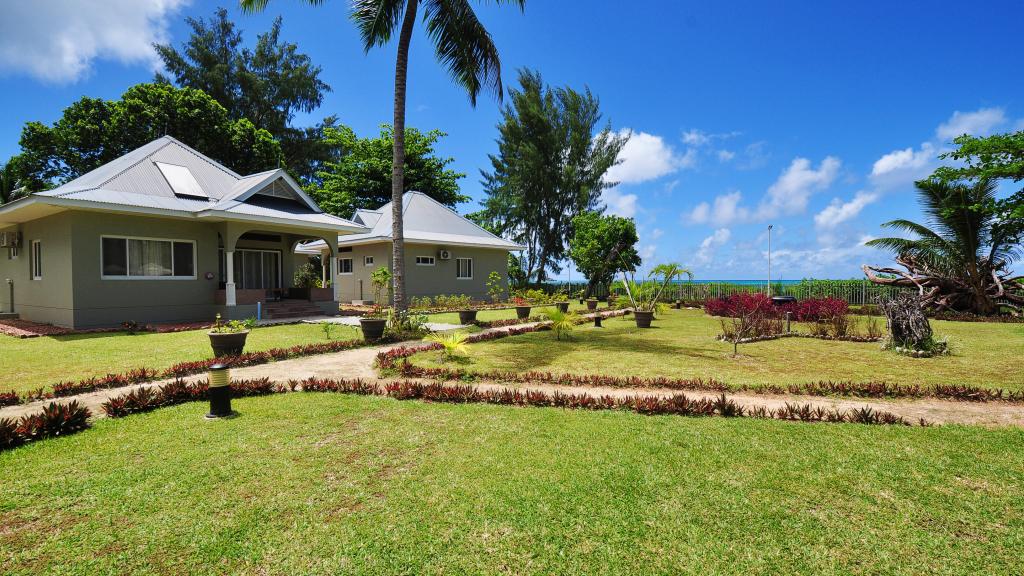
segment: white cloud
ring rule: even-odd
[[[841,163],[837,158],[828,155],[815,169],[809,159],[796,157],[790,165],[769,188],[758,209],[758,219],[767,219],[785,215],[804,213],[811,194],[829,187],[838,174]]]
[[[167,41],[168,18],[189,0],[105,0],[101,2],[85,2],[80,0],[10,1],[5,3],[0,21],[0,71],[24,73],[49,82],[71,82],[79,79],[88,73],[94,60],[98,58],[114,59],[127,64],[142,63],[155,67],[157,59],[151,43]]]
[[[631,218],[635,216],[637,211],[637,194],[623,194],[616,188],[611,188],[603,191],[601,196],[601,200],[607,207],[607,212],[611,214]]]
[[[698,129],[692,129],[683,133],[682,139],[685,144],[692,146],[701,146],[709,143],[712,136]]]
[[[970,112],[955,111],[949,120],[938,127],[936,131],[936,136],[939,140],[947,141],[964,134],[979,136],[987,135],[995,128],[1006,123],[1007,119],[1003,108],[999,107],[983,108]]]
[[[654,228],[651,233],[650,236],[652,240],[657,240],[660,238],[664,235],[664,231],[663,230],[659,228]]]
[[[884,155],[873,164],[871,178],[876,180],[886,177],[890,177],[894,174],[918,174],[927,169],[936,160],[937,152],[933,144],[925,141],[917,151],[911,147],[894,151]]]
[[[643,132],[631,132],[627,128],[619,131],[620,135],[632,134],[619,156],[620,163],[609,169],[606,175],[606,181],[631,184],[653,180],[682,169],[692,167],[696,161],[696,150],[688,149],[685,154],[680,154],[664,141],[662,137]]]
[[[829,246],[813,249],[796,250],[792,249],[772,250],[773,269],[780,271],[780,277],[798,277],[802,275],[816,276],[840,266],[858,267],[865,258],[875,253],[875,249],[863,245],[874,237],[864,235],[854,242],[845,245],[835,246]]]
[[[876,192],[858,191],[850,201],[844,202],[837,198],[832,201],[830,205],[814,216],[815,226],[820,230],[827,230],[854,218],[868,205],[878,200],[880,195]]]
[[[641,245],[638,250],[639,255],[643,261],[647,261],[653,259],[656,253],[657,249],[657,245],[651,244],[647,244],[645,245]]]
[[[694,257],[695,264],[702,266],[709,264],[713,259],[716,249],[728,242],[731,237],[731,231],[727,228],[721,228],[716,230],[713,234],[705,238],[701,243]]]
[[[736,157],[736,153],[729,150],[723,149],[717,151],[717,156],[720,162],[726,162],[730,161]]]
[[[748,221],[751,216],[749,209],[740,206],[743,194],[739,191],[733,191],[716,197],[712,204],[703,201],[695,207],[688,216],[688,220],[693,223],[700,224],[708,223],[719,226],[725,226],[737,222]]]

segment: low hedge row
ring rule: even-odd
[[[80,431],[89,427],[90,411],[76,402],[72,401],[66,404],[62,404],[54,402],[44,406],[41,412],[23,417],[19,420],[7,418],[0,419],[0,450],[10,449],[39,439],[69,435]]]
[[[832,341],[839,341],[861,343],[875,343],[884,341],[885,337],[875,337],[860,335],[847,335],[839,336],[798,332],[784,332],[784,333],[750,337],[741,339],[737,342],[740,344],[774,340],[785,338],[807,338]],[[725,335],[720,335],[716,337],[719,340],[730,342]]]
[[[690,379],[654,377],[567,374],[535,371],[519,372],[497,371],[472,371],[460,368],[433,368],[414,365],[407,359],[415,354],[442,348],[438,343],[415,346],[401,346],[379,353],[375,361],[377,367],[386,372],[392,372],[404,378],[419,378],[446,381],[489,381],[522,384],[540,383],[573,387],[645,388],[721,392],[748,392],[784,395],[799,395],[829,397],[835,396],[865,398],[933,398],[947,400],[978,402],[1000,401],[1017,403],[1024,402],[1024,391],[1012,391],[965,385],[938,385],[897,384],[886,382],[821,381],[781,386],[769,384],[753,386],[747,385],[731,386],[718,380],[697,378]],[[549,329],[545,326],[520,328],[507,333],[499,332],[471,336],[467,341],[476,342]]]
[[[305,380],[291,380],[284,384],[261,380],[231,382],[231,388],[236,397],[302,391],[386,396],[399,400],[420,400],[449,403],[482,403],[515,406],[548,407],[591,410],[625,410],[647,415],[749,417],[810,422],[824,422],[893,425],[912,425],[901,416],[867,407],[850,410],[827,409],[807,404],[785,404],[783,408],[771,409],[763,406],[745,407],[723,394],[714,399],[692,398],[680,393],[670,396],[637,396],[619,397],[510,389],[482,390],[471,386],[401,381],[381,385],[359,379],[341,380],[309,378]],[[179,380],[141,394],[138,390],[113,399],[103,406],[107,415],[116,418],[152,410],[160,407],[203,399],[207,390],[206,383],[189,383]],[[928,425],[923,419],[917,424]]]

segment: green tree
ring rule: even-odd
[[[572,233],[572,221],[579,213],[598,209],[601,192],[616,184],[605,179],[608,170],[614,165],[629,136],[613,134],[609,123],[597,131],[601,116],[598,99],[586,88],[582,93],[567,87],[553,89],[545,85],[539,73],[524,69],[519,72],[520,89],[509,91],[511,103],[504,107],[502,121],[499,125],[498,154],[490,157],[492,168],[490,172],[482,171],[484,189],[487,195],[483,210],[473,216],[479,222],[486,222],[492,230],[501,235],[508,235],[527,248],[523,258],[527,276],[541,282],[546,279],[548,270],[558,273],[566,254],[566,244]]]
[[[163,135],[171,135],[243,175],[278,167],[282,160],[280,146],[268,131],[256,128],[248,119],[231,120],[223,107],[204,92],[189,88],[177,88],[166,84],[152,83],[132,86],[116,101],[84,97],[64,110],[62,116],[51,126],[29,121],[23,129],[20,141],[21,151],[19,157],[22,173],[33,191],[75,178]]]
[[[922,305],[941,311],[948,310],[988,315],[998,312],[997,298],[1011,301],[1010,307],[1019,312],[1024,301],[1024,295],[1013,291],[1024,291],[1024,277],[1010,277],[1010,265],[1021,256],[1021,250],[1005,232],[995,215],[987,211],[970,209],[975,205],[987,205],[996,197],[994,180],[983,179],[972,183],[948,183],[934,178],[916,182],[920,204],[928,218],[927,225],[901,219],[886,222],[883,226],[913,234],[914,238],[892,237],[870,240],[867,245],[888,249],[894,253],[896,262],[905,269],[864,266],[864,270],[870,280],[878,284],[918,289],[922,297]]]
[[[998,134],[985,137],[978,137],[965,134],[954,139],[955,150],[942,154],[939,158],[955,160],[961,164],[954,167],[940,167],[931,178],[950,183],[965,180],[987,179],[992,180],[1008,179],[1017,182],[1024,180],[1024,130],[1012,133]],[[971,210],[988,212],[996,217],[996,225],[1005,234],[1019,242],[1024,234],[1024,188],[1006,198],[986,198],[983,202],[971,205]]]
[[[11,158],[0,167],[0,205],[7,203],[27,195],[26,183],[22,182],[23,178],[21,174],[20,158],[17,156]]]
[[[313,180],[320,165],[331,157],[331,151],[320,142],[323,128],[334,124],[334,118],[329,118],[319,125],[307,128],[294,127],[290,124],[297,112],[310,113],[318,108],[330,86],[320,79],[321,68],[313,64],[310,56],[299,52],[296,45],[280,40],[281,16],[275,19],[269,31],[258,35],[254,48],[244,48],[242,33],[228,17],[227,9],[219,8],[211,19],[186,18],[191,30],[190,37],[177,48],[169,44],[154,46],[170,78],[159,73],[156,80],[204,91],[225,107],[230,118],[236,120],[246,118],[259,128],[266,129],[280,142],[288,168],[303,181]]]
[[[500,58],[489,33],[477,17],[469,0],[351,0],[351,17],[358,29],[366,52],[389,43],[394,35],[398,34],[394,90],[394,131],[392,187],[394,306],[400,315],[404,315],[407,307],[405,282],[402,198],[404,191],[406,90],[410,46],[420,4],[424,9],[423,19],[426,34],[433,44],[438,60],[447,68],[454,81],[465,89],[473,107],[481,90],[490,89],[500,101],[502,93]],[[270,0],[240,0],[246,10],[262,10]],[[494,0],[498,3],[510,3],[523,8],[526,0]],[[323,0],[306,0],[314,5]]]
[[[568,254],[578,270],[589,280],[585,296],[593,295],[599,286],[609,286],[618,271],[633,270],[640,266],[642,260],[635,247],[639,239],[633,219],[612,215],[603,215],[593,210],[579,213],[572,221],[573,235],[570,240]]]
[[[324,132],[325,141],[338,151],[338,159],[325,163],[318,175],[320,184],[308,187],[308,191],[325,211],[347,218],[358,208],[377,208],[391,200],[391,183],[393,152],[393,131],[389,125],[383,125],[379,136],[360,139],[350,127],[342,126],[327,128]],[[455,160],[436,156],[435,145],[445,133],[435,129],[425,133],[413,128],[407,128],[405,138],[405,176],[403,180],[405,191],[419,191],[448,206],[467,201],[469,197],[460,193],[458,180],[466,175],[447,168]]]

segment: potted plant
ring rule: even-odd
[[[221,322],[221,315],[217,313],[215,322],[208,334],[215,357],[228,356],[238,356],[243,352],[247,337],[257,321],[252,317],[245,320],[232,320],[225,323]]]
[[[531,311],[530,302],[521,296],[517,296],[513,298],[513,303],[515,307],[516,313],[518,319],[528,319]]]
[[[598,299],[594,297],[586,298],[586,303],[588,311],[593,311],[597,309]]]
[[[660,299],[668,286],[675,278],[685,274],[691,281],[693,276],[692,272],[674,263],[657,265],[649,273],[646,281],[637,282],[631,270],[629,279],[623,271],[623,287],[633,309],[635,321],[638,328],[650,328],[651,323],[660,304]]]
[[[458,311],[459,320],[460,324],[466,325],[474,323],[476,320],[477,313],[478,311],[474,309],[462,309]]]
[[[360,318],[360,326],[365,340],[370,341],[380,340],[384,335],[388,322],[387,315],[388,317],[387,309],[375,303],[368,312]]]

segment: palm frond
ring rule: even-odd
[[[402,22],[406,0],[351,0],[350,17],[359,30],[365,51],[386,44]],[[315,3],[321,0],[307,0]]]
[[[424,17],[427,33],[434,43],[438,59],[448,70],[453,79],[467,90],[471,103],[475,106],[478,94],[485,89],[491,91],[500,102],[503,96],[500,57],[489,33],[478,19],[468,0],[424,0]]]

